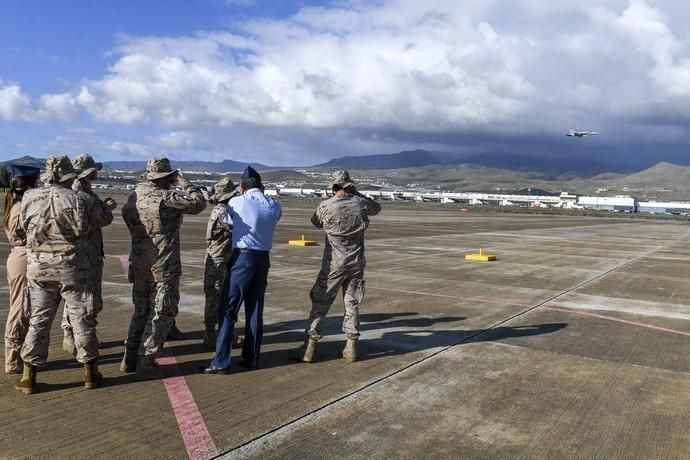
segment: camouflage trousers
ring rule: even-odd
[[[178,311],[179,298],[179,277],[159,281],[145,280],[135,277],[132,292],[134,311],[130,321],[126,343],[126,348],[133,351],[137,350],[139,355],[154,355],[162,348],[166,338],[173,324]]]
[[[311,338],[318,340],[322,337],[322,329],[325,318],[338,293],[342,289],[345,308],[342,330],[349,338],[358,338],[360,334],[359,329],[359,306],[363,299],[365,291],[365,282],[363,278],[364,270],[343,271],[339,270],[328,273],[322,270],[319,274],[310,292],[312,306],[306,331]]]
[[[88,287],[75,282],[69,284],[58,281],[40,281],[29,278],[28,283],[31,312],[29,323],[29,329],[22,348],[21,355],[24,362],[40,367],[45,365],[47,361],[51,327],[61,300],[64,300],[65,307],[68,311],[74,333],[75,346],[77,351],[76,359],[81,363],[89,363],[98,357],[98,341],[96,332],[97,320],[97,315],[100,309],[93,301],[93,294]]]
[[[22,367],[20,356],[21,349],[28,330],[30,311],[29,307],[26,271],[26,252],[24,247],[13,247],[7,259],[7,278],[10,296],[9,310],[5,330],[5,372],[8,373],[20,371]]]
[[[91,289],[94,295],[94,304],[99,311],[102,310],[103,305],[102,294],[103,259],[99,257],[94,262],[93,271],[92,273],[94,277],[92,281],[93,283]],[[63,308],[63,315],[61,325],[65,336],[73,338],[73,329],[70,321],[68,308]]]
[[[220,301],[223,291],[223,287],[227,272],[228,264],[221,260],[214,259],[206,254],[205,264],[204,285],[205,302],[204,317],[204,323],[206,327],[215,327],[218,323],[218,314]]]

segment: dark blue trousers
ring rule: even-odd
[[[264,299],[270,262],[269,253],[265,251],[257,251],[239,250],[234,256],[234,261],[228,273],[226,281],[227,296],[224,297],[219,309],[219,331],[216,344],[216,354],[211,364],[217,367],[227,369],[230,365],[234,326],[240,306],[244,301],[245,309],[245,335],[242,352],[242,357],[245,363],[250,366],[257,366],[258,364],[263,333],[263,315]]]

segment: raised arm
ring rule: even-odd
[[[99,197],[86,194],[87,193],[80,192],[86,197],[89,203],[90,212],[89,215],[89,222],[92,228],[101,228],[111,224],[113,220],[112,208],[99,198]]]
[[[184,189],[184,193],[174,192],[169,192],[164,202],[164,205],[178,210],[186,214],[197,214],[203,211],[206,207],[206,201],[200,189],[192,184],[192,183],[182,176],[178,174],[178,182]]]
[[[378,214],[382,209],[380,204],[376,201],[364,195],[357,191],[356,190],[355,195],[361,198],[365,207],[367,214],[372,216]]]

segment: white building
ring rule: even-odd
[[[642,201],[638,201],[638,212],[641,212],[657,214],[679,214],[686,215],[690,214],[690,202],[664,202]]]
[[[577,203],[585,209],[604,210],[622,212],[636,212],[636,199],[629,196],[620,196],[609,197],[589,196],[579,196]]]

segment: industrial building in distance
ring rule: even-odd
[[[563,192],[558,195],[506,194],[465,192],[436,192],[361,190],[362,193],[375,199],[397,201],[437,202],[444,203],[465,203],[473,205],[487,205],[531,207],[597,210],[604,211],[683,215],[690,214],[690,202],[670,201],[648,201],[625,195],[613,196],[586,196]],[[291,196],[318,197],[327,195],[327,190],[298,188],[274,188],[266,192],[276,196]]]

